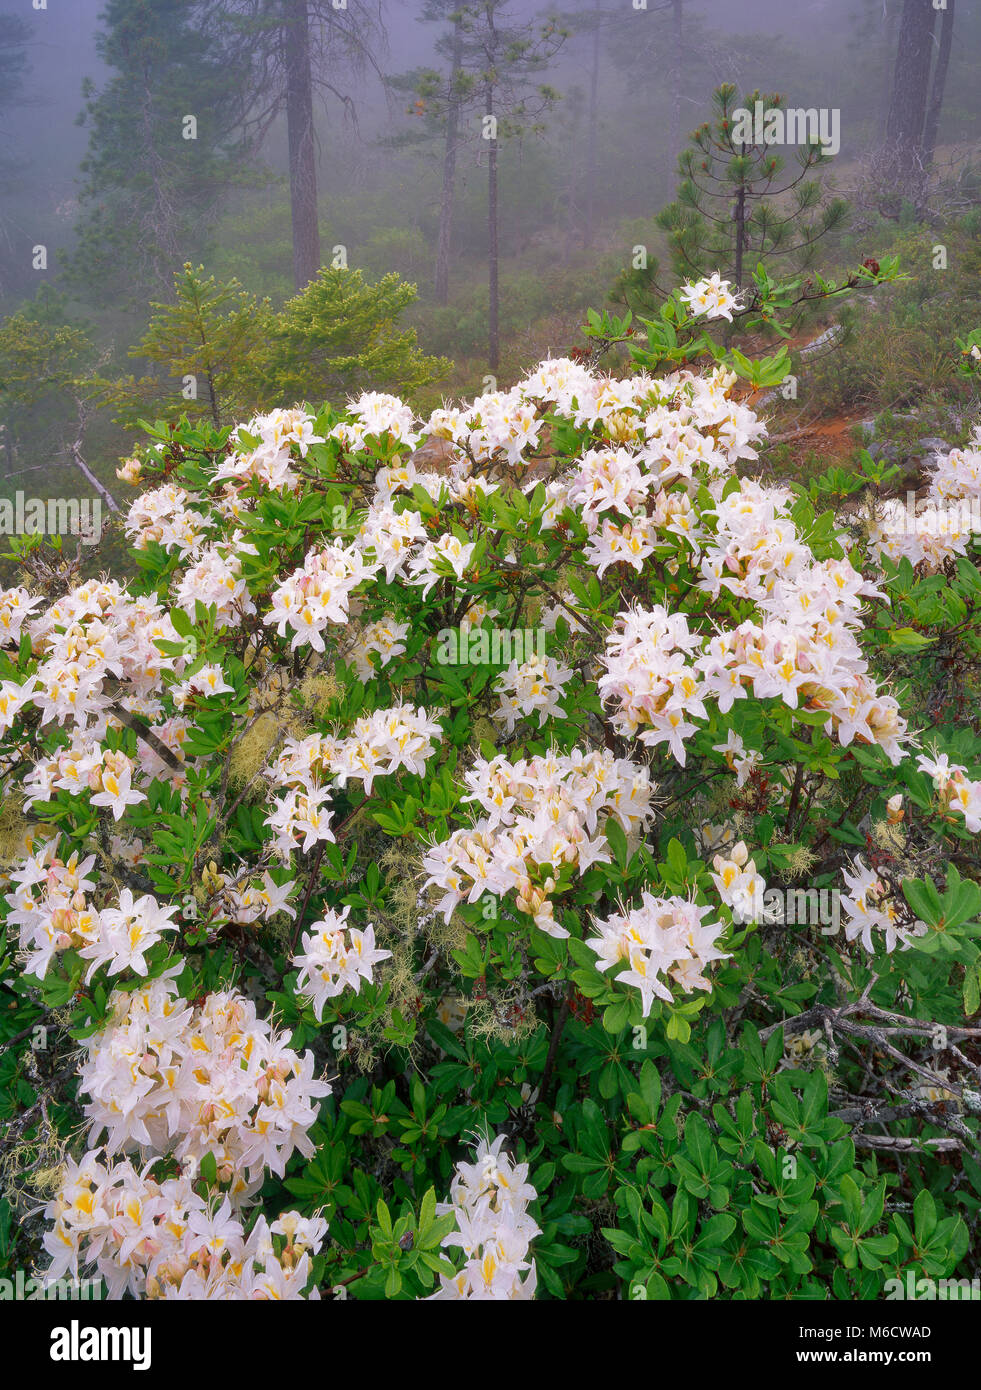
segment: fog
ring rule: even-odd
[[[791,103],[840,108],[843,156],[860,154],[874,130],[891,64],[900,0],[739,0],[683,0],[687,55],[682,100],[687,125],[706,118],[713,81],[728,80],[766,91],[786,91]],[[30,30],[24,83],[0,111],[3,141],[17,171],[7,170],[3,188],[4,237],[33,240],[47,236],[57,247],[72,242],[72,212],[82,184],[78,167],[87,147],[87,131],[76,123],[83,107],[83,79],[102,87],[109,74],[95,47],[105,0],[48,0],[41,10],[6,0],[0,15],[24,21]],[[598,110],[603,129],[603,183],[617,188],[639,170],[637,132],[632,129],[663,96],[669,77],[656,67],[671,60],[671,3],[649,0],[646,11],[633,10],[631,0],[602,0],[603,48]],[[405,177],[410,165],[379,149],[377,142],[405,128],[404,101],[396,101],[370,69],[351,88],[357,125],[345,119],[336,101],[317,92],[317,168],[334,194],[344,194],[370,176],[374,183]],[[973,142],[978,138],[981,29],[977,6],[960,4],[957,16],[958,34],[951,61],[943,121],[944,142]],[[421,22],[425,0],[384,0],[378,7],[384,23],[385,42],[374,44],[375,59],[386,76],[442,62],[433,44],[446,25]],[[591,38],[574,31],[542,77],[564,94],[550,119],[552,137],[560,132],[589,82]],[[520,26],[548,13],[571,25],[594,9],[591,1],[548,7],[531,0],[512,0],[506,11]],[[260,153],[281,174],[287,166],[282,119],[273,125]],[[645,130],[651,164],[666,166],[663,132],[656,121]],[[638,66],[649,60],[656,93],[648,93]],[[617,67],[625,51],[633,60],[629,73]],[[626,212],[637,211],[631,198],[620,195]]]
[[[454,4],[447,0],[27,0],[0,9],[0,314],[76,325],[87,337],[77,351],[93,378],[100,447],[116,448],[103,383],[160,365],[131,360],[157,304],[174,300],[174,276],[184,262],[277,306],[315,279],[322,266],[356,269],[372,284],[391,273],[413,287],[396,314],[440,368],[447,391],[469,389],[500,369],[512,376],[527,355],[572,347],[587,308],[611,302],[646,310],[666,288],[656,269],[673,256],[675,281],[687,269],[665,230],[664,211],[679,191],[678,161],[696,127],[716,116],[712,92],[730,82],[741,100],[762,92],[835,128],[818,200],[847,199],[849,215],[821,245],[825,268],[882,252],[903,226],[938,226],[976,203],[981,39],[980,7],[955,0],[932,14],[926,54],[908,40],[915,5],[899,0],[576,0],[550,8],[532,0],[463,3],[458,72],[453,77]],[[39,405],[40,389],[0,398],[9,423],[7,464],[62,449],[77,421],[63,389],[80,362],[51,375],[61,394]],[[629,282],[638,245],[651,264],[644,284]],[[738,271],[749,274],[762,253],[748,244]],[[911,164],[897,175],[897,151],[908,144]],[[488,140],[488,110],[502,127]]]

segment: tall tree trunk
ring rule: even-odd
[[[457,89],[462,63],[462,21],[458,16],[454,22],[450,88],[451,96],[447,117],[447,125],[435,274],[435,296],[437,304],[446,305],[449,295],[449,269],[460,115],[460,99]]]
[[[672,67],[671,71],[672,101],[670,129],[670,156],[669,181],[681,151],[681,112],[683,97],[683,83],[682,79],[683,67],[683,0],[672,0]]]
[[[490,143],[488,159],[488,279],[489,295],[488,318],[488,359],[490,370],[496,373],[499,363],[499,258],[498,235],[498,168],[497,164],[498,144],[495,131]],[[487,84],[485,113],[490,119],[494,117],[494,84],[490,80]]]
[[[585,206],[582,244],[585,249],[592,244],[594,229],[597,141],[599,72],[600,64],[600,24],[601,0],[594,0],[596,15],[593,32],[588,117]]]
[[[286,106],[288,133],[294,281],[295,288],[300,291],[318,274],[321,263],[317,199],[317,189],[308,3],[304,0],[287,0],[285,22],[285,64],[287,87]]]
[[[887,131],[887,148],[890,171],[904,192],[910,181],[917,181],[922,167],[923,137],[932,54],[932,40],[935,11],[931,0],[904,0]]]
[[[932,162],[936,146],[940,117],[942,111],[945,87],[951,52],[956,0],[947,0],[947,7],[943,12],[938,54],[934,72],[930,99],[925,122],[923,140],[923,162],[926,167]]]
[[[883,0],[882,33],[882,40],[885,52],[883,67],[883,82],[880,103],[880,115],[878,131],[879,144],[884,145],[887,137],[894,76],[894,63],[891,61],[895,43],[900,0]]]
[[[562,259],[562,264],[568,264],[573,252],[574,245],[581,239],[583,226],[579,208],[580,162],[579,158],[581,111],[574,107],[570,111],[567,124],[568,143],[563,165],[565,176],[565,220]]]
[[[176,223],[177,215],[172,188],[168,188],[167,172],[158,147],[159,122],[155,109],[150,61],[146,60],[143,66],[143,86],[141,110],[142,153],[145,171],[150,180],[153,192],[152,205],[143,221],[144,247],[148,247],[152,276],[164,299],[172,290],[172,279],[175,267],[180,263],[179,237]]]
[[[734,212],[735,232],[735,249],[733,277],[737,293],[742,287],[746,214],[746,184],[739,184]]]

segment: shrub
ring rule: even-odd
[[[638,349],[638,372],[621,380],[569,359],[547,360],[511,389],[418,419],[399,398],[367,392],[344,408],[273,410],[233,430],[161,422],[127,480],[148,483],[126,519],[140,577],[0,595],[6,975],[17,1013],[3,1018],[7,1201],[17,1210],[47,1196],[46,1222],[11,1227],[21,1260],[43,1240],[54,1273],[98,1273],[114,1296],[271,1297],[881,1298],[887,1278],[964,1274],[981,1196],[981,1170],[961,1149],[976,1143],[979,968],[981,741],[975,731],[981,592],[976,535],[934,532],[942,506],[981,495],[980,449],[953,451],[935,470],[933,502],[906,526],[877,496],[838,521],[800,490],[739,477],[765,432],[724,366],[650,374]],[[706,282],[684,298],[725,314],[727,286]],[[413,453],[426,436],[441,459],[428,471]]]

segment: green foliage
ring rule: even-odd
[[[34,300],[24,304],[14,313],[0,321],[0,408],[7,419],[10,410],[33,407],[52,393],[60,391],[74,384],[93,363],[94,349],[89,330],[81,324],[70,321],[65,315],[64,300],[45,286],[38,293]]]
[[[831,161],[818,139],[794,149],[799,172],[784,175],[786,164],[777,144],[767,140],[768,120],[780,121],[786,116],[783,97],[755,92],[739,100],[735,85],[724,82],[713,94],[714,117],[697,128],[679,159],[680,182],[676,198],[659,213],[656,222],[666,236],[674,276],[687,281],[717,270],[738,289],[750,288],[750,268],[779,266],[783,277],[813,265],[818,241],[845,222],[847,206],[843,199],[828,197],[822,178],[809,176]],[[635,311],[650,311],[666,294],[657,284],[658,263],[651,255],[644,264],[621,272],[611,296]],[[753,117],[751,132],[744,130],[746,111]]]
[[[450,363],[420,352],[415,329],[399,327],[398,319],[415,297],[415,288],[392,273],[370,283],[360,270],[322,269],[318,277],[279,308],[246,292],[236,280],[221,282],[188,264],[175,277],[173,304],[151,304],[154,312],[145,336],[129,353],[157,365],[161,374],[101,383],[109,402],[115,406],[118,420],[132,424],[148,413],[176,421],[184,414],[219,425],[274,405],[292,406],[307,392],[356,394],[367,389],[413,390],[445,373]]]
[[[86,108],[80,122],[89,128],[89,150],[83,163],[82,214],[77,247],[67,259],[68,276],[74,288],[96,303],[107,297],[142,300],[140,291],[165,290],[171,274],[192,247],[201,250],[209,218],[230,187],[256,181],[241,126],[252,99],[207,6],[185,0],[107,0],[97,47],[111,74],[101,92],[88,80],[85,85]]]
[[[545,527],[546,488],[513,486],[516,463],[497,455],[485,465],[499,487],[462,502],[417,486],[397,503],[475,548],[458,587],[448,567],[430,595],[382,577],[364,592],[362,618],[406,617],[405,650],[365,674],[340,646],[325,664],[264,625],[274,589],[315,546],[358,538],[379,466],[396,466],[404,451],[390,430],[349,447],[331,431],[351,414],[326,405],[314,418],[300,484],[276,490],[249,479],[237,528],[242,576],[259,611],[239,626],[222,623],[214,605],[172,603],[182,559],[153,540],[133,552],[141,594],[168,598],[175,639],[157,643],[187,679],[218,665],[230,689],[183,703],[186,791],[160,777],[126,814],[126,833],[140,840],[139,885],[180,908],[178,936],[148,953],[150,979],[181,957],[183,998],[236,983],[264,997],[297,1048],[311,1047],[334,1085],[310,1133],[313,1149],[262,1189],[261,1208],[271,1219],[287,1204],[330,1221],[331,1242],[312,1265],[312,1281],[327,1293],[368,1300],[425,1298],[455,1267],[450,1214],[435,1214],[473,1130],[505,1132],[516,1160],[529,1164],[540,1298],[880,1300],[888,1279],[963,1277],[975,1272],[981,1172],[973,1157],[980,1108],[968,1059],[981,999],[981,904],[975,838],[911,757],[894,766],[875,743],[830,738],[822,708],[750,696],[708,716],[690,740],[685,765],[656,750],[657,818],[641,835],[605,821],[602,854],[578,876],[561,861],[549,870],[558,937],[507,894],[460,903],[447,924],[416,892],[420,856],[470,821],[464,776],[474,757],[493,757],[494,682],[506,659],[461,668],[438,657],[439,636],[470,603],[489,603],[526,627],[558,592],[566,594],[549,640],[571,669],[561,708],[544,730],[521,724],[507,758],[569,753],[587,743],[634,758],[647,756],[615,729],[596,691],[595,662],[616,615],[629,601],[685,612],[693,625],[743,621],[747,600],[699,592],[697,560],[679,534],[661,531],[655,561],[616,579],[583,563],[587,532],[573,508]],[[981,550],[977,544],[938,575],[884,562],[889,604],[873,595],[860,637],[862,657],[877,680],[890,679],[908,715],[929,728],[929,745],[981,778],[981,743],[972,720],[981,669]],[[3,935],[0,965],[7,1007],[0,1029],[0,1118],[28,1117],[19,1138],[23,1168],[36,1175],[68,1142],[75,1111],[56,1057],[106,1025],[114,981],[90,980],[78,949],[60,951],[43,980],[24,978]],[[378,775],[369,794],[349,783],[331,785],[332,839],[288,869],[269,856],[268,793],[259,775],[283,735],[335,732],[407,695],[442,711],[443,740],[424,769]],[[895,953],[818,929],[742,920],[721,899],[702,836],[704,815],[735,817],[768,884],[833,886],[856,854],[867,856],[916,930]],[[591,921],[648,894],[691,902],[718,915],[721,948],[706,990],[675,989],[645,1005],[617,962],[605,972],[585,939]],[[313,1007],[298,985],[293,955],[300,931],[342,907],[373,923],[394,954],[390,969]],[[279,321],[268,307],[186,269],[180,311],[154,329],[160,354],[176,354],[198,326],[227,352],[192,362],[230,392],[237,330]],[[788,515],[815,560],[867,561],[861,513],[843,523],[819,508],[890,488],[894,470],[864,454],[860,481],[834,469],[793,490]],[[586,337],[602,349],[628,342],[640,369],[671,370],[705,352],[759,385],[778,369],[710,344],[673,295],[647,327],[647,347],[631,342],[632,320],[590,312]],[[149,429],[159,477],[206,498],[229,436],[203,413]],[[256,863],[271,864],[275,884],[303,880],[297,921],[241,931],[215,885]],[[82,790],[55,788],[31,812],[67,847],[98,846],[112,883],[124,871],[107,842],[116,828]],[[337,271],[285,309],[283,361],[299,355],[337,287],[360,283]],[[560,473],[609,433],[550,410],[548,447]],[[10,1221],[0,1207],[0,1258],[20,1262],[36,1254],[37,1226]],[[738,782],[720,744],[732,732],[760,754],[750,777]],[[2,654],[0,679],[24,680],[39,660],[28,639]],[[136,759],[147,730],[137,719],[106,733],[113,747]],[[778,320],[789,295],[760,273],[760,302]],[[221,1190],[220,1166],[210,1151],[199,1167],[203,1192]],[[280,731],[243,755],[263,709]],[[709,527],[719,498],[697,484],[693,500]],[[52,1060],[29,1044],[38,1019],[51,1030]],[[21,825],[0,841],[0,864],[16,861]],[[47,736],[31,717],[16,734],[37,750]],[[886,813],[899,792],[906,808],[902,832]]]

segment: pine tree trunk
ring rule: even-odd
[[[682,28],[683,10],[683,0],[672,0],[672,29],[673,37],[671,78],[672,82],[672,100],[670,134],[670,155],[671,165],[668,176],[673,173],[675,164],[681,152],[681,112],[683,97],[683,32]]]
[[[951,52],[956,0],[947,0],[947,7],[943,12],[938,54],[934,72],[930,100],[925,122],[923,141],[923,164],[928,167],[932,162],[936,147],[940,118],[943,105],[944,93]]]
[[[562,265],[568,264],[573,253],[574,246],[581,240],[583,224],[579,206],[580,162],[578,156],[580,145],[580,126],[581,112],[572,112],[568,124],[568,141],[563,166],[565,177],[565,199]]]
[[[885,51],[883,82],[881,97],[881,105],[878,132],[879,143],[884,146],[888,133],[888,124],[894,78],[893,65],[890,61],[894,49],[899,11],[897,7],[897,0],[884,0],[884,11],[882,21],[883,44]]]
[[[890,175],[897,183],[901,193],[908,193],[919,180],[923,162],[923,139],[932,53],[932,40],[935,11],[931,0],[904,0],[887,131],[887,156]]]
[[[317,276],[321,265],[313,111],[313,99],[308,8],[307,0],[287,0],[284,51],[287,87],[286,106],[288,133],[294,281],[295,288],[300,291]]]
[[[583,247],[587,249],[592,243],[594,232],[597,141],[599,68],[600,64],[600,41],[599,20],[601,0],[595,0],[596,19],[593,33],[588,120],[585,211],[583,230]]]
[[[737,293],[741,289],[743,276],[745,229],[747,218],[747,188],[745,184],[739,184],[733,212],[733,218],[735,229],[735,240],[733,274],[734,289]],[[727,348],[731,345],[734,329],[732,323],[727,322],[723,329],[723,344]]]
[[[736,292],[740,290],[742,286],[746,213],[746,188],[744,184],[740,184],[738,188],[734,214],[735,232],[734,280]]]
[[[488,280],[489,294],[488,317],[488,361],[491,372],[496,372],[499,364],[499,258],[498,235],[498,169],[497,164],[498,146],[496,132],[490,142],[488,160]],[[486,91],[485,114],[493,120],[494,114],[494,92],[493,83],[489,81]]]
[[[456,90],[462,63],[462,35],[461,20],[456,18],[454,25],[451,71],[451,98],[448,111],[441,200],[438,232],[435,277],[435,296],[437,304],[446,305],[449,295],[449,267],[454,204],[457,152],[459,136],[460,100]]]

